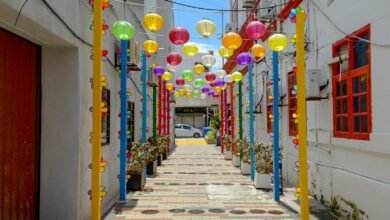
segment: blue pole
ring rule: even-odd
[[[144,51],[142,54],[142,143],[146,143],[146,136],[147,118],[147,80],[146,61],[146,55]]]
[[[128,40],[121,40],[121,77],[120,75],[121,81],[121,88],[120,97],[121,101],[120,128],[120,184],[119,201],[126,201],[126,160],[127,138],[127,90],[126,86],[127,72],[127,50]]]
[[[280,192],[279,163],[279,105],[278,107],[279,102],[279,98],[278,77],[278,52],[274,51],[273,54],[273,91],[274,95],[273,106],[273,116],[274,114],[273,120],[274,118],[273,125],[273,131],[274,135],[273,139],[274,151],[274,161],[273,165],[274,175],[274,200],[279,202]]]
[[[253,88],[252,75],[253,63],[251,62],[248,66],[248,73],[249,93],[249,113],[250,117],[249,124],[249,132],[250,150],[251,170],[251,179],[254,180],[255,163],[254,156],[253,148],[254,142],[254,128],[253,101]]]

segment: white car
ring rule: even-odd
[[[201,137],[202,132],[201,131],[200,129],[197,129],[185,124],[177,124],[175,127],[175,133],[176,137],[193,137],[197,138]]]

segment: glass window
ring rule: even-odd
[[[175,128],[177,129],[181,129],[181,125],[176,125]]]
[[[355,41],[354,50],[354,67],[357,68],[364,66],[369,64],[369,43],[364,40],[369,40],[369,35],[367,34],[365,34],[359,37],[362,39],[365,39],[363,40],[358,39]]]
[[[190,130],[192,129],[192,127],[185,125],[183,125],[183,129]]]

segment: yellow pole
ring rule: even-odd
[[[298,98],[297,107],[299,120],[298,123],[298,129],[299,151],[299,169],[301,212],[301,220],[309,220],[308,190],[307,159],[307,128],[306,105],[305,63],[304,36],[304,10],[301,10],[296,16],[296,38],[297,46],[296,52],[297,74],[297,82],[298,90],[297,94]]]
[[[102,90],[101,83],[102,61],[102,0],[94,0],[93,13],[94,17],[93,22],[94,27],[93,40],[93,116],[92,153],[92,194],[91,217],[92,220],[100,220],[100,190],[101,180],[100,171],[101,149],[101,102]]]

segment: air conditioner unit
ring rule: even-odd
[[[254,0],[244,0],[242,8],[246,8],[249,9],[253,8],[256,1]]]
[[[308,69],[306,75],[306,100],[316,100],[321,99],[320,94],[320,80],[321,70],[319,69]]]
[[[133,39],[134,40],[130,40],[129,47],[129,56],[127,64],[129,69],[132,70],[140,70],[141,60],[141,50],[139,42]]]

